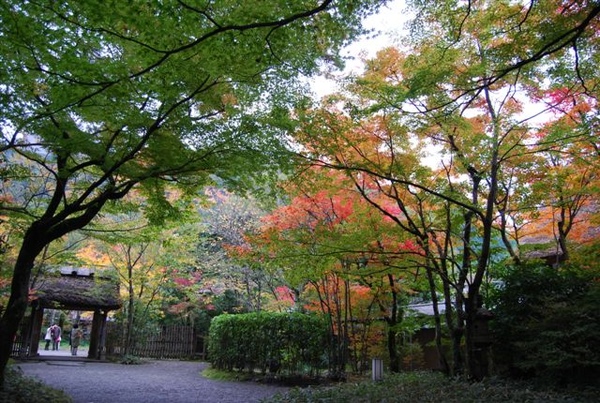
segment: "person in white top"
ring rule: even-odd
[[[51,330],[51,326],[47,328],[46,333],[44,339],[46,343],[45,345],[45,349],[46,351],[49,350],[50,343],[52,342]]]

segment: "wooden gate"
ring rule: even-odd
[[[168,326],[154,327],[146,329],[136,329],[134,332],[134,339],[129,354],[134,356],[161,359],[165,358],[176,359],[188,359],[193,358],[195,354],[196,338],[194,330],[191,326],[174,326]],[[107,336],[106,341],[107,355],[124,355],[124,334],[123,327],[114,323],[109,323],[107,327]]]
[[[27,357],[30,348],[29,343],[29,327],[30,317],[24,317],[20,324],[19,329],[16,335],[12,345],[11,357],[18,358],[23,358]]]

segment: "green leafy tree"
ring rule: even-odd
[[[287,205],[281,206],[263,218],[263,226],[258,234],[251,238],[255,260],[270,260],[280,265],[282,277],[289,289],[293,289],[297,308],[304,309],[308,305],[323,312],[330,320],[330,330],[332,335],[333,371],[343,375],[347,363],[358,373],[368,366],[369,353],[375,346],[375,323],[380,319],[384,322],[390,369],[396,373],[401,368],[397,338],[408,293],[412,291],[414,270],[414,259],[420,259],[415,247],[393,223],[371,207],[342,175],[322,169],[305,171],[285,186],[290,196],[295,196]]]
[[[248,246],[246,235],[255,232],[260,223],[260,218],[263,214],[259,201],[251,197],[241,197],[230,193],[222,189],[212,188],[207,190],[210,205],[199,212],[202,223],[196,250],[197,265],[202,274],[202,282],[204,290],[210,290],[215,296],[219,296],[226,290],[238,295],[246,311],[262,311],[264,299],[273,291],[273,286],[270,278],[259,265],[252,265],[247,261],[236,258],[241,250],[246,250]]]
[[[158,228],[149,226],[137,231],[119,232],[104,238],[104,249],[117,275],[121,288],[121,293],[125,300],[123,312],[125,317],[124,323],[124,354],[127,355],[135,343],[139,341],[136,335],[136,330],[144,329],[149,325],[156,325],[162,316],[162,310],[167,298],[165,291],[172,278],[180,279],[180,273],[193,264],[193,259],[191,237],[185,239],[185,226],[181,225],[182,230],[170,228]]]
[[[577,145],[589,142],[595,130],[582,118],[577,130],[561,133],[562,137],[543,138],[534,121],[541,112],[525,108],[540,99],[539,95],[557,86],[573,88],[591,99],[597,96],[597,77],[592,69],[597,57],[597,3],[566,4],[556,1],[523,4],[506,1],[453,1],[431,2],[411,1],[410,5],[417,11],[412,33],[403,50],[387,49],[366,63],[365,72],[346,87],[347,93],[335,97],[319,111],[309,111],[304,117],[307,123],[297,137],[304,147],[308,163],[345,172],[366,200],[413,236],[426,257],[426,269],[431,278],[431,296],[435,297],[437,280],[443,286],[446,322],[453,338],[455,372],[463,372],[461,342],[466,342],[465,370],[475,379],[483,378],[487,366],[477,358],[474,333],[480,295],[495,253],[496,239],[502,239],[505,247],[514,258],[519,258],[519,250],[514,250],[508,220],[503,214],[523,208],[512,201],[527,201],[531,184],[516,181],[533,175],[534,157],[559,141]],[[385,195],[399,210],[392,212],[373,196],[373,187]],[[433,168],[424,163],[426,146],[436,149],[437,165]],[[545,112],[557,109],[560,101],[554,100],[543,106]],[[526,190],[525,195],[513,198],[516,192]]]
[[[253,188],[280,167],[283,141],[281,128],[286,119],[286,106],[300,99],[292,95],[299,74],[315,72],[321,60],[335,60],[339,47],[360,32],[360,19],[380,2],[367,0],[279,2],[190,2],[173,0],[153,3],[110,1],[24,2],[7,0],[0,9],[1,34],[0,56],[2,136],[0,146],[4,162],[19,165],[16,155],[38,168],[22,180],[36,183],[37,190],[24,199],[36,203],[20,204],[3,197],[0,212],[22,222],[23,233],[12,275],[11,295],[0,321],[0,359],[1,383],[15,333],[27,307],[28,285],[34,261],[47,244],[89,224],[104,209],[115,204],[134,188],[145,197],[148,217],[155,222],[178,213],[166,199],[165,190],[169,185],[180,186],[186,198],[217,175],[231,188]]]

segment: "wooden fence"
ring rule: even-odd
[[[30,348],[28,338],[29,334],[28,333],[29,328],[28,325],[30,321],[30,317],[26,317],[22,320],[12,345],[11,357],[16,358],[23,358],[27,357]]]
[[[128,354],[133,356],[162,359],[179,359],[204,358],[204,345],[203,340],[195,335],[194,329],[190,326],[178,326],[172,325],[140,330],[136,329],[134,332],[134,340]],[[106,350],[108,355],[120,355],[124,354],[124,339],[125,335],[122,327],[109,322],[107,327]]]

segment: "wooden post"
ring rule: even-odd
[[[99,342],[98,357],[101,361],[106,359],[106,324],[108,311],[101,311],[100,319]]]
[[[99,350],[99,338],[100,340],[99,334],[101,325],[100,324],[101,317],[100,310],[95,310],[92,321],[92,328],[90,334],[90,342],[88,354],[88,358],[95,359],[100,359]]]
[[[372,361],[372,380],[375,381],[381,381],[383,378],[383,360],[378,358],[373,358]]]
[[[41,338],[42,332],[43,317],[44,309],[45,308],[37,306],[32,306],[31,336],[30,341],[29,357],[34,357],[39,355],[38,351],[39,343]]]

